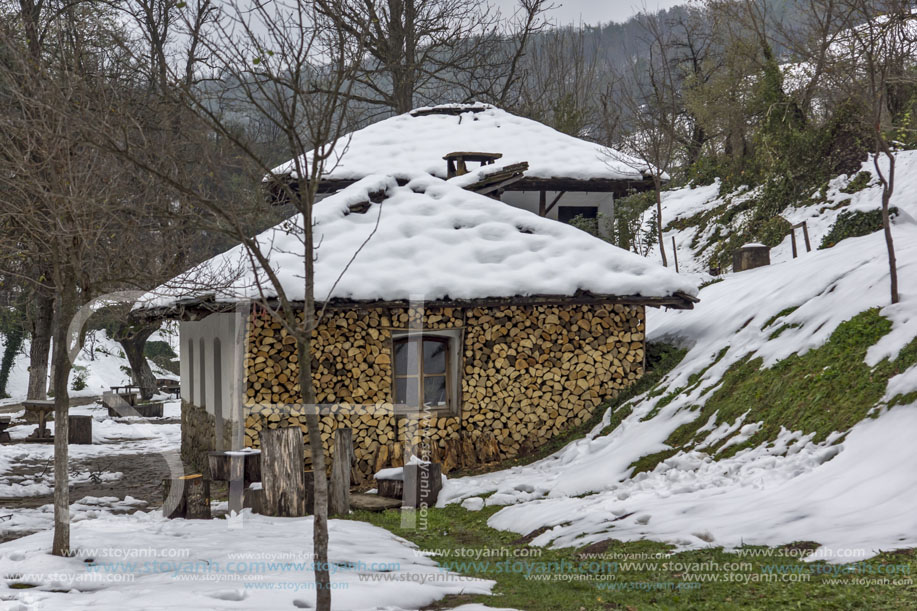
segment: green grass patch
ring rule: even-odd
[[[888,554],[845,568],[799,561],[818,545],[804,542],[777,548],[742,548],[741,553],[728,553],[717,547],[672,554],[672,547],[652,541],[623,542],[610,539],[579,548],[547,549],[527,546],[532,537],[490,528],[486,520],[500,508],[488,507],[479,512],[469,512],[455,505],[420,513],[415,528],[402,528],[400,511],[354,512],[350,518],[369,522],[417,544],[422,550],[441,552],[435,559],[442,567],[467,576],[496,580],[492,595],[464,595],[447,597],[425,609],[448,609],[468,602],[531,611],[641,609],[911,609],[917,607],[917,588],[913,585],[869,585],[857,582],[895,571],[891,578],[909,579],[917,570],[917,562],[911,550]],[[794,574],[795,582],[779,576]]]
[[[778,319],[782,317],[786,316],[798,309],[799,306],[793,306],[791,307],[785,308],[769,319],[765,323],[761,328],[763,330],[770,326],[772,324]]]
[[[729,448],[730,452],[776,439],[781,427],[815,434],[815,441],[822,441],[833,431],[846,431],[865,417],[884,395],[888,379],[917,362],[917,340],[912,341],[894,360],[884,360],[872,369],[864,361],[866,351],[891,330],[891,322],[879,315],[877,308],[863,312],[838,326],[826,344],[801,355],[792,355],[769,368],[762,368],[762,359],[745,358],[731,367],[714,393],[709,396],[696,420],[677,428],[666,442],[678,449],[696,441],[697,430],[716,412],[718,422],[733,422],[750,409],[746,423],[762,422],[763,426],[746,444]]]

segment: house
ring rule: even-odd
[[[506,187],[501,199],[509,204],[565,223],[577,216],[595,218],[599,214],[612,219],[614,198],[636,191],[652,189],[652,179],[644,173],[647,166],[643,161],[606,147],[559,132],[541,123],[515,115],[490,105],[476,104],[451,104],[419,109],[381,121],[342,137],[328,162],[318,193],[333,193],[369,175],[380,174],[407,176],[419,170],[441,178],[449,178],[447,156],[469,151],[497,154],[502,164],[529,163],[524,179]],[[295,164],[291,161],[273,169],[273,175],[285,177],[295,175]]]
[[[645,306],[691,309],[697,290],[693,283],[670,270],[569,226],[466,190],[450,182],[416,171],[413,176],[369,175],[315,205],[315,297],[324,313],[313,336],[313,377],[323,410],[322,434],[329,446],[335,427],[352,427],[356,459],[354,480],[364,481],[380,468],[400,465],[406,450],[435,458],[448,469],[520,455],[589,418],[602,402],[636,381],[644,371]],[[203,468],[210,450],[259,446],[259,431],[284,426],[305,426],[298,395],[296,350],[292,338],[257,305],[277,296],[240,245],[193,269],[144,298],[138,310],[181,319],[182,458]],[[290,300],[304,298],[301,216],[262,233],[257,239]]]

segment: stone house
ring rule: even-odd
[[[692,308],[697,288],[672,271],[575,228],[472,192],[423,172],[410,176],[375,175],[362,179],[317,203],[314,211],[315,253],[315,294],[321,319],[313,334],[313,377],[322,409],[322,431],[329,453],[335,427],[352,427],[356,460],[353,479],[366,482],[379,468],[401,465],[406,452],[437,459],[446,470],[511,457],[528,451],[589,418],[602,402],[640,378],[644,369],[645,307]],[[208,450],[259,446],[259,431],[284,426],[305,427],[297,380],[298,368],[295,342],[264,310],[276,295],[240,245],[193,269],[144,298],[139,310],[181,320],[182,458],[203,468]],[[301,218],[293,218],[259,235],[258,241],[291,300],[303,297]]]

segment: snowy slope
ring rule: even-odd
[[[917,402],[886,408],[888,400],[917,390],[917,365],[890,379],[886,395],[874,408],[875,419],[862,420],[843,438],[840,431],[817,444],[813,434],[784,430],[772,443],[741,450],[732,457],[716,460],[699,449],[725,439],[740,444],[759,430],[754,411],[768,406],[751,404],[739,420],[699,422],[706,442],[667,458],[651,472],[632,476],[630,466],[637,458],[669,449],[665,442],[673,431],[699,417],[691,407],[702,405],[730,367],[749,355],[762,358],[766,366],[823,345],[842,322],[870,308],[881,307],[880,314],[892,322],[892,330],[866,352],[867,366],[895,356],[917,335],[917,226],[914,222],[913,174],[902,170],[902,183],[894,204],[903,210],[895,226],[902,303],[889,307],[886,247],[881,232],[843,241],[832,248],[792,259],[786,250],[776,249],[773,265],[726,277],[700,291],[701,302],[694,311],[649,311],[649,339],[674,341],[689,349],[686,357],[662,382],[664,392],[635,399],[632,413],[608,435],[599,435],[610,416],[590,434],[543,461],[506,471],[448,481],[440,502],[449,503],[489,494],[486,505],[509,505],[490,518],[490,526],[522,533],[550,527],[533,541],[534,545],[579,546],[605,539],[657,539],[685,547],[752,544],[774,545],[810,539],[823,544],[813,558],[848,561],[873,555],[880,550],[917,546],[917,470],[917,448],[908,440],[917,428]],[[670,193],[666,201],[671,214],[690,215],[717,196],[714,187]],[[816,245],[837,211],[799,210],[813,220]],[[855,195],[852,205],[868,209],[878,206],[878,188],[869,188]],[[791,308],[797,308],[780,318],[784,330],[778,335],[765,323]],[[660,401],[674,389],[688,387],[665,405]],[[910,154],[901,164],[917,162]]]
[[[701,212],[725,205],[734,208],[756,193],[750,189],[720,195],[719,181],[711,185],[680,188],[663,193],[664,238],[666,247],[670,250],[673,237],[677,245],[679,266],[682,273],[696,274],[697,278],[709,279],[707,253],[698,252],[708,237],[722,228],[712,224],[688,227],[680,230],[672,228],[676,221],[687,219]],[[881,189],[871,160],[863,163],[859,171],[869,173],[871,177],[868,188],[851,194],[842,191],[856,175],[840,175],[829,182],[824,201],[813,201],[810,205],[788,206],[780,215],[793,225],[806,220],[812,248],[816,249],[842,212],[877,210],[881,208]],[[897,155],[895,191],[891,205],[899,210],[899,223],[908,223],[917,218],[917,201],[913,196],[917,189],[917,151],[902,151]],[[780,244],[770,250],[771,263],[792,260],[792,238],[788,234]],[[801,231],[796,230],[796,239],[800,256],[807,257]],[[732,226],[742,223],[743,215],[737,214]],[[658,260],[658,248],[650,255]],[[692,249],[692,243],[697,238],[697,250]],[[887,168],[887,162],[881,160],[881,167]]]
[[[123,353],[123,348],[115,341],[108,337],[104,330],[94,331],[95,341],[88,341],[77,355],[70,376],[70,397],[98,396],[113,386],[127,384],[132,380],[123,368],[129,368],[129,364]],[[0,400],[0,405],[17,403],[25,399],[27,393],[29,360],[28,356],[30,343],[27,337],[14,361],[6,389],[9,398]],[[151,336],[150,341],[168,341],[177,355],[178,345],[176,337],[168,332],[160,331]],[[160,368],[156,363],[148,361],[155,376],[174,378],[174,374]],[[83,377],[86,387],[80,390],[72,390],[76,377]],[[7,338],[0,336],[0,352]]]

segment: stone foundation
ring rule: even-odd
[[[181,404],[181,458],[184,463],[192,466],[209,478],[208,453],[216,450],[216,430],[215,417],[202,408],[183,400]],[[230,422],[224,422],[223,448],[227,449],[231,448],[231,426]]]

